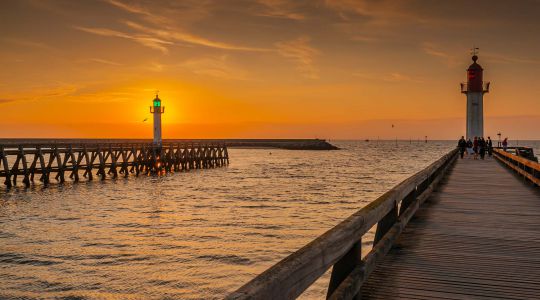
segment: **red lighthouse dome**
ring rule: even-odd
[[[467,83],[462,83],[461,85],[462,93],[472,93],[476,92],[485,93],[489,92],[489,82],[484,85],[483,78],[483,68],[477,63],[478,57],[475,53],[472,57],[473,62],[467,70]]]
[[[471,64],[467,70],[467,91],[470,92],[483,92],[483,68],[475,61],[477,61],[479,56],[476,55],[472,56],[473,63]]]

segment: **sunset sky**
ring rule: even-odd
[[[466,101],[458,85],[466,79],[465,70],[471,62],[470,47],[480,47],[479,62],[485,69],[484,80],[491,81],[491,92],[485,96],[486,135],[494,135],[499,131],[513,139],[540,139],[540,1],[449,1],[415,0],[391,1],[351,0],[289,1],[285,0],[231,1],[225,0],[141,1],[114,0],[92,1],[2,0],[0,4],[0,137],[51,137],[150,138],[152,133],[151,118],[148,108],[157,89],[165,107],[163,138],[325,138],[329,139],[414,138],[453,139],[464,134]]]

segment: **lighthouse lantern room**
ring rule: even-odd
[[[163,114],[165,110],[165,106],[161,106],[161,99],[159,99],[158,94],[156,91],[156,96],[154,100],[153,101],[153,106],[150,106],[150,111],[153,115],[153,135],[153,144],[157,146],[161,146],[162,144],[161,118],[161,114]]]
[[[467,83],[461,83],[461,92],[467,95],[466,131],[466,135],[467,139],[474,139],[474,137],[483,137],[484,133],[483,102],[483,94],[488,93],[489,91],[489,82],[485,83],[483,81],[483,69],[477,62],[478,58],[477,53],[478,48],[473,48],[472,58],[473,62],[467,70]]]

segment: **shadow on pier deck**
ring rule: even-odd
[[[540,193],[493,159],[485,160],[462,159],[458,161],[437,191],[432,194],[411,220],[392,249],[375,269],[361,289],[363,299],[540,299]]]

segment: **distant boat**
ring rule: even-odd
[[[369,139],[365,139],[365,142],[369,142],[370,140]]]

